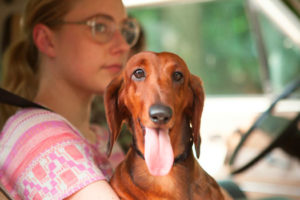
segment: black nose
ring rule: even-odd
[[[154,104],[156,105],[152,105],[149,110],[149,115],[151,119],[154,123],[160,124],[164,124],[168,122],[172,116],[172,109],[170,107],[159,104]]]

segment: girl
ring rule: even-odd
[[[106,156],[103,146],[108,138],[107,132],[103,128],[92,126],[90,122],[91,104],[96,94],[103,94],[105,88],[110,81],[122,68],[127,58],[130,47],[134,45],[138,37],[139,31],[138,24],[132,19],[128,19],[121,0],[28,0],[22,21],[22,39],[12,46],[6,56],[3,87],[52,110],[33,108],[21,109],[8,119],[2,130],[0,137],[0,147],[1,151],[0,164],[0,181],[14,199],[119,199],[107,182],[113,169],[122,159],[122,153],[119,148],[114,151],[110,161]]]

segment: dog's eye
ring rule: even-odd
[[[182,73],[177,71],[178,72],[174,72],[173,75],[173,80],[177,82],[179,82],[183,80],[183,74]]]
[[[133,72],[132,77],[132,79],[135,80],[140,81],[145,79],[145,73],[143,69],[137,69]]]

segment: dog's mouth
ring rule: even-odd
[[[147,167],[151,175],[156,176],[162,176],[167,175],[170,171],[173,165],[174,161],[174,156],[169,134],[169,129],[167,128],[152,128],[144,126],[143,126],[140,121],[141,128],[143,129],[144,137],[144,156]]]

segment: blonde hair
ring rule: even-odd
[[[35,24],[43,24],[53,29],[58,28],[59,24],[58,22],[67,14],[74,2],[74,0],[28,0],[28,1],[24,10],[20,25],[21,25],[20,35],[19,39],[12,44],[5,53],[3,59],[2,82],[1,86],[6,89],[14,93],[32,101],[36,94],[38,85],[38,75],[37,75],[39,64],[39,53],[34,43],[32,35]],[[0,130],[9,116],[10,116],[15,112],[17,108],[5,105],[0,105]]]

